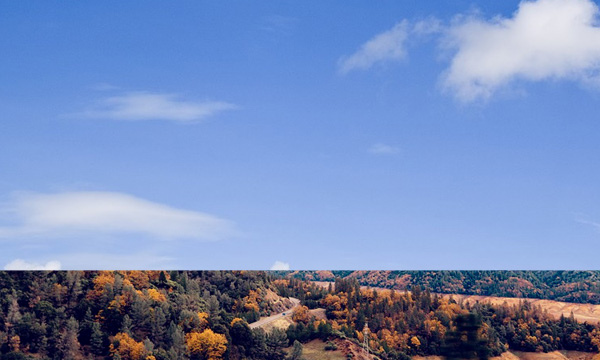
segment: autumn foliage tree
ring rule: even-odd
[[[326,324],[332,329],[322,333],[349,337],[362,341],[362,329],[367,321],[371,331],[369,339],[371,348],[394,359],[417,355],[441,355],[443,351],[452,356],[444,346],[456,339],[456,329],[463,316],[470,313],[476,314],[481,321],[478,332],[480,344],[489,356],[497,356],[509,348],[524,351],[546,352],[563,349],[583,351],[596,351],[600,346],[600,331],[598,325],[578,322],[573,316],[556,320],[531,303],[524,301],[517,305],[495,305],[484,303],[457,302],[450,297],[442,297],[421,286],[414,286],[409,293],[390,290],[361,289],[360,284],[356,279],[336,279],[335,286],[322,287],[327,291],[318,300],[327,315]],[[298,340],[304,342],[317,337],[327,338],[314,332],[310,322],[306,325],[300,321],[288,328],[287,335],[290,341]],[[287,294],[299,298],[313,297],[313,289],[296,279],[275,282],[279,288],[287,286]]]
[[[600,325],[580,322],[572,315],[557,320],[527,301],[508,306],[456,301],[429,291],[445,285],[493,286],[493,282],[478,283],[474,274],[464,272],[465,279],[455,283],[450,273],[443,273],[449,280],[434,284],[439,274],[416,273],[410,292],[364,289],[358,279],[339,279],[329,286],[297,279],[274,279],[271,273],[246,271],[200,271],[140,272],[136,271],[34,272],[0,272],[0,360],[23,354],[23,359],[150,360],[220,359],[235,360],[282,360],[287,355],[283,349],[296,340],[302,343],[316,338],[345,337],[360,341],[363,327],[367,322],[370,329],[369,346],[382,359],[405,359],[417,355],[441,355],[444,351],[443,345],[454,341],[461,315],[472,313],[482,318],[477,336],[491,351],[490,356],[497,356],[508,349],[543,352],[558,350],[598,351],[600,347]],[[293,316],[296,321],[286,332],[277,331],[267,334],[261,329],[250,329],[249,322],[281,310],[281,296],[300,298],[301,305]],[[505,280],[510,289],[521,291],[525,286],[511,275]],[[377,282],[381,278],[365,271],[357,276]],[[559,285],[566,275],[555,274],[555,281],[561,289],[572,284]],[[567,274],[578,283],[586,279],[574,277],[594,274]],[[422,286],[415,286],[416,276],[423,279]],[[308,311],[321,307],[326,311]],[[545,273],[538,276],[549,280]]]
[[[126,333],[118,333],[114,338],[113,342],[110,346],[109,349],[111,356],[117,355],[123,360],[140,360],[144,359],[145,351],[144,344],[141,342],[137,342]]]
[[[295,322],[301,322],[305,324],[307,324],[310,320],[310,314],[308,308],[305,306],[301,306],[296,309],[293,314],[292,319]]]
[[[221,360],[227,348],[227,340],[224,335],[215,333],[210,329],[207,329],[200,333],[193,332],[186,335],[186,343],[190,356],[194,360]]]
[[[264,341],[259,337],[255,338],[244,319],[272,313],[278,300],[268,274],[264,272],[194,271],[153,272],[149,271],[98,271],[6,272],[0,271],[0,359],[23,355],[22,359],[96,359],[177,360],[188,359],[189,354],[185,334],[194,333],[201,334],[210,327],[220,341],[213,352],[196,357],[264,360]],[[233,355],[236,346],[239,357]],[[220,352],[224,346],[230,351]],[[235,344],[232,334],[236,336]]]

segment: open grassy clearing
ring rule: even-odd
[[[346,357],[339,349],[334,351],[326,351],[325,349],[326,343],[320,340],[313,340],[303,345],[303,352],[302,356],[307,360],[346,360]],[[287,353],[291,352],[292,347],[286,348]]]

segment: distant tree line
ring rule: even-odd
[[[296,271],[292,272],[278,272],[279,275],[304,280],[317,280],[332,281],[336,278],[356,278],[361,285],[405,290],[417,285],[427,288],[436,293],[478,295],[489,296],[534,298],[581,303],[600,304],[600,271],[326,271]]]

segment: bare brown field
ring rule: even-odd
[[[521,358],[510,352],[505,352],[499,356],[490,358],[490,360],[525,360]],[[444,358],[440,356],[434,355],[430,356],[413,356],[412,359],[415,360],[444,360]],[[535,360],[540,360],[545,359],[549,360],[553,360],[556,358],[550,357],[546,358],[538,358]],[[544,355],[550,355],[548,354],[541,354]]]
[[[516,351],[511,352],[516,356],[517,359],[524,360],[593,360],[598,358],[598,354],[575,351],[556,351],[548,353],[522,352]]]
[[[291,325],[295,323],[291,320],[291,318],[286,316],[275,320],[261,326],[261,328],[266,331],[265,332],[269,333],[270,332],[275,328],[286,331],[285,330]]]
[[[506,352],[499,356],[490,358],[490,360],[596,360],[599,358],[598,354],[575,351],[556,351],[548,353],[522,352],[518,351],[514,351],[512,352]],[[444,360],[441,356],[414,356],[412,360]]]
[[[303,345],[303,357],[307,360],[345,360],[348,353],[352,353],[355,360],[372,360],[377,358],[372,356],[366,357],[359,346],[347,340],[337,339],[334,341],[338,347],[338,350],[332,351],[325,351],[325,342],[318,340],[311,341]],[[590,353],[575,351],[557,351],[546,353],[511,351],[513,352],[506,352],[498,356],[490,358],[490,360],[600,360],[600,355],[594,353]],[[445,360],[440,356],[413,356],[412,360]],[[286,349],[289,354],[291,347]]]
[[[315,309],[309,310],[310,315],[315,317],[318,320],[325,320],[327,319],[325,309],[321,308],[319,308]]]
[[[339,339],[339,338],[332,341],[338,346],[338,350],[345,356],[352,353],[352,360],[379,360],[378,357],[371,354],[367,355],[364,353],[361,347],[353,342],[346,339]]]

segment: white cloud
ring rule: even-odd
[[[67,238],[84,234],[139,234],[153,238],[164,239],[218,240],[236,233],[231,222],[208,214],[187,210],[183,210],[142,199],[127,194],[112,192],[65,192],[53,194],[41,194],[29,193],[16,196],[13,203],[1,210],[10,212],[17,219],[18,225],[0,227],[0,238],[36,236]]]
[[[549,79],[568,79],[586,82],[596,80],[600,66],[600,28],[596,26],[598,22],[598,8],[595,3],[589,0],[537,0],[539,1],[522,1],[512,18],[497,17],[487,21],[471,17],[465,18],[451,26],[446,34],[445,45],[457,50],[443,79],[443,84],[446,89],[452,91],[459,100],[466,102],[490,97],[494,92],[516,80],[538,81]]]
[[[391,155],[396,154],[400,152],[400,149],[397,147],[381,143],[379,143],[372,145],[368,150],[368,152],[372,154],[383,155]]]
[[[432,16],[425,19],[416,22],[412,28],[411,33],[418,36],[424,36],[441,33],[444,29],[444,27],[439,19]]]
[[[361,46],[359,50],[347,57],[343,57],[339,60],[338,65],[339,72],[343,74],[356,69],[368,69],[376,63],[393,60],[399,60],[404,58],[406,52],[404,47],[404,43],[408,34],[408,21],[402,21],[389,30],[377,35]]]
[[[176,95],[160,93],[136,92],[131,92],[120,96],[116,96],[105,98],[96,107],[76,115],[92,118],[104,118],[118,120],[134,121],[147,120],[163,120],[187,123],[196,122],[202,120],[219,112],[236,108],[236,106],[227,102],[217,101],[192,101],[180,100]]]
[[[12,261],[4,266],[4,270],[61,270],[61,263],[58,261],[50,261],[45,264],[42,264],[27,262],[21,259],[17,259]]]
[[[290,266],[289,263],[287,263],[280,261],[275,261],[275,263],[271,266],[270,270],[290,270]]]

